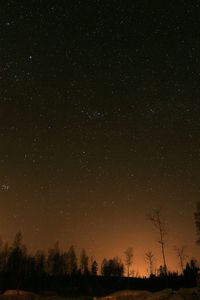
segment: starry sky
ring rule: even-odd
[[[18,230],[22,231],[26,243],[31,251],[41,248],[46,250],[58,239],[63,250],[73,243],[78,251],[83,247],[100,262],[103,257],[111,258],[117,255],[122,258],[126,248],[131,245],[134,250],[134,270],[144,274],[145,270],[144,253],[150,250],[155,253],[157,267],[162,263],[156,234],[146,216],[154,207],[161,207],[168,227],[167,263],[171,269],[178,269],[174,246],[186,245],[188,258],[195,257],[199,259],[199,248],[195,245],[196,237],[193,213],[200,196],[199,172],[200,168],[200,21],[200,1],[162,1],[156,5],[150,1],[90,0],[9,0],[0,2],[0,203],[0,232],[5,240],[11,241]]]

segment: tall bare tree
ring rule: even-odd
[[[176,253],[176,255],[179,260],[179,264],[181,268],[182,274],[184,270],[184,264],[185,260],[187,257],[186,252],[185,254],[186,246],[182,246],[180,247],[174,246],[174,249]]]
[[[128,247],[124,253],[125,255],[125,264],[127,268],[127,274],[129,278],[130,276],[130,268],[132,264],[133,260],[133,249],[132,247]]]
[[[145,260],[147,263],[148,267],[148,271],[149,275],[152,275],[154,272],[154,263],[155,259],[154,254],[150,251],[149,251],[145,253]]]
[[[165,275],[167,274],[167,270],[166,257],[165,250],[167,231],[166,224],[163,219],[162,213],[160,208],[156,209],[153,209],[152,213],[148,215],[148,219],[151,221],[154,226],[154,227],[158,232],[159,236],[158,243],[160,244],[161,248],[162,255],[163,259],[163,268]]]

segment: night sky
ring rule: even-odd
[[[196,245],[196,234],[193,214],[200,195],[200,20],[200,1],[161,1],[155,5],[150,1],[134,0],[28,0],[1,0],[0,5],[0,191],[0,234],[11,243],[16,232],[20,229],[30,251],[51,247],[58,239],[62,249],[66,249],[73,243],[78,251],[83,247],[100,262],[103,257],[111,258],[117,255],[122,258],[126,248],[131,245],[134,250],[134,269],[142,274],[146,270],[144,255],[149,250],[155,253],[158,268],[162,262],[156,233],[146,216],[152,208],[161,207],[168,226],[167,262],[171,269],[178,269],[176,257],[173,246],[187,245],[188,259],[192,257],[200,258],[199,249]]]

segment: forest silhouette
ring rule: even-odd
[[[165,267],[160,266],[156,273],[153,272],[146,277],[140,277],[134,273],[130,276],[126,273],[127,267],[127,259],[124,263],[117,257],[110,259],[104,259],[99,266],[96,260],[89,257],[84,249],[80,252],[80,258],[78,259],[75,249],[73,245],[66,251],[61,251],[58,242],[46,252],[39,250],[33,255],[29,254],[26,246],[23,242],[23,237],[20,231],[15,236],[13,243],[10,246],[6,243],[1,242],[0,249],[0,289],[3,291],[9,289],[15,289],[26,290],[39,293],[46,291],[53,292],[63,295],[103,295],[117,290],[128,289],[143,289],[151,291],[156,291],[165,288],[170,288],[177,289],[183,287],[196,287],[196,280],[199,268],[195,259],[187,262],[181,274],[174,272],[166,271]]]

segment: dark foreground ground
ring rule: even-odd
[[[42,294],[37,294],[25,291],[19,290],[8,290],[0,295],[0,300],[200,300],[200,291],[196,288],[182,288],[178,290],[166,289],[157,292],[153,292],[142,290],[125,290],[112,293],[107,295],[103,297],[82,296],[76,297],[61,297],[50,292],[46,292]]]

